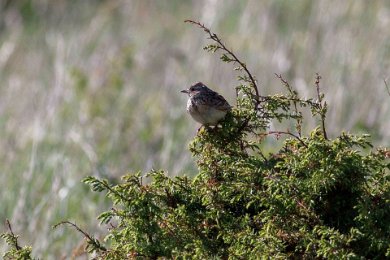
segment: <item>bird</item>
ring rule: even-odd
[[[194,120],[200,123],[204,126],[215,126],[226,116],[227,112],[231,110],[232,107],[230,105],[223,96],[214,91],[210,89],[204,84],[201,82],[197,82],[189,87],[189,88],[181,91],[182,93],[186,93],[188,96],[187,108],[187,112],[191,115]]]

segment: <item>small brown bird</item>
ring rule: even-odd
[[[213,126],[217,125],[219,121],[225,117],[228,111],[232,108],[223,96],[214,91],[210,89],[201,82],[194,83],[188,90],[183,90],[180,92],[188,94],[189,98],[187,104],[187,110],[194,120],[206,126]]]

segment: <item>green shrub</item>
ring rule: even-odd
[[[29,246],[20,247],[18,240],[18,236],[14,234],[10,223],[8,219],[6,222],[7,228],[8,226],[9,232],[7,233],[2,233],[0,237],[4,239],[6,243],[10,246],[10,249],[3,255],[3,259],[32,259],[31,254],[32,248]]]
[[[170,178],[162,171],[154,170],[144,175],[140,173],[124,175],[122,183],[112,184],[105,180],[89,177],[84,180],[94,191],[103,192],[112,200],[113,207],[99,216],[101,223],[110,224],[110,230],[103,244],[74,225],[88,240],[88,251],[103,259],[150,258],[194,258],[198,259],[227,258],[253,259],[258,257],[303,259],[324,258],[334,259],[355,258],[383,259],[390,256],[390,227],[389,186],[390,152],[385,149],[373,149],[367,135],[360,136],[344,133],[333,139],[327,137],[325,120],[327,105],[320,90],[320,76],[317,75],[314,87],[316,99],[302,99],[281,75],[277,75],[287,90],[287,95],[261,96],[255,79],[245,65],[226,47],[219,37],[199,23],[188,21],[203,28],[214,43],[204,48],[211,52],[222,51],[222,61],[238,65],[240,84],[237,88],[237,105],[219,126],[212,129],[202,128],[190,145],[190,150],[197,162],[199,173],[195,178],[180,177]],[[302,111],[306,106],[314,116],[318,116],[320,126],[306,136],[301,133]],[[269,154],[262,152],[262,142],[270,136],[289,136],[279,151]],[[269,124],[275,121],[284,122],[288,120],[294,131],[268,131]]]

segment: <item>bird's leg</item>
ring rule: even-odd
[[[199,134],[199,133],[202,129],[203,128],[206,126],[202,125],[197,129],[197,134]]]
[[[212,132],[213,128],[212,128],[208,125],[204,125],[205,128],[208,132]]]
[[[205,124],[203,125],[202,125],[198,128],[197,133],[198,133],[202,130],[209,132],[212,132],[213,128],[212,129],[209,125]]]

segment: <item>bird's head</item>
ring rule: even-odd
[[[212,91],[201,82],[194,83],[196,84],[191,85],[189,89],[183,90],[180,92],[188,94],[190,97],[195,95],[200,92],[205,91]]]

